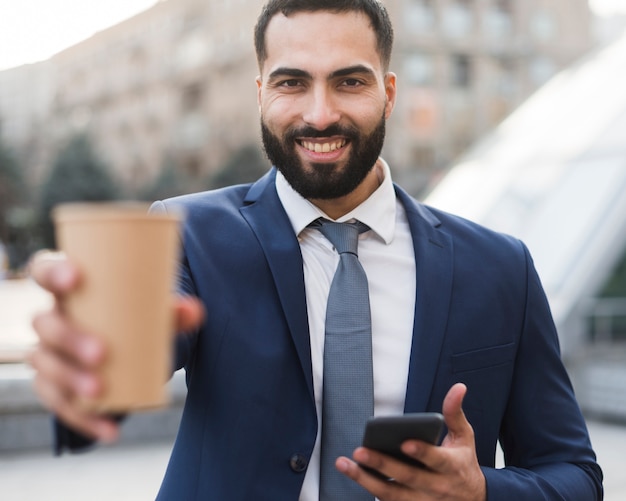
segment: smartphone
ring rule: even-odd
[[[367,421],[362,443],[364,447],[371,448],[414,466],[425,467],[422,463],[404,454],[401,450],[401,445],[405,440],[416,439],[435,445],[439,445],[444,425],[443,415],[439,413],[412,413],[403,415],[372,417]]]

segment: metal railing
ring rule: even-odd
[[[587,311],[586,315],[589,320],[590,337],[593,342],[598,343],[609,343],[614,342],[621,338],[620,340],[626,341],[626,297],[616,297],[612,298],[595,298],[586,303],[585,307]]]

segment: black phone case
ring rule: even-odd
[[[440,442],[444,424],[443,416],[439,413],[414,413],[405,415],[373,417],[369,419],[366,425],[362,446],[373,449],[412,465],[423,467],[423,464],[405,455],[400,448],[403,442],[410,439],[416,439],[436,445]]]

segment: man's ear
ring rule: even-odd
[[[263,84],[261,76],[260,75],[256,77],[257,93],[257,103],[259,111],[260,113],[261,111],[261,104],[262,88]]]
[[[397,78],[396,74],[392,72],[388,72],[385,76],[385,91],[386,95],[385,116],[386,120],[390,117],[395,106],[397,94],[397,89],[396,84]]]

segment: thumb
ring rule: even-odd
[[[448,392],[443,403],[443,415],[448,431],[445,442],[449,444],[461,440],[465,437],[470,437],[473,441],[473,431],[469,423],[466,418],[462,408],[462,404],[468,388],[462,383],[456,383]]]

